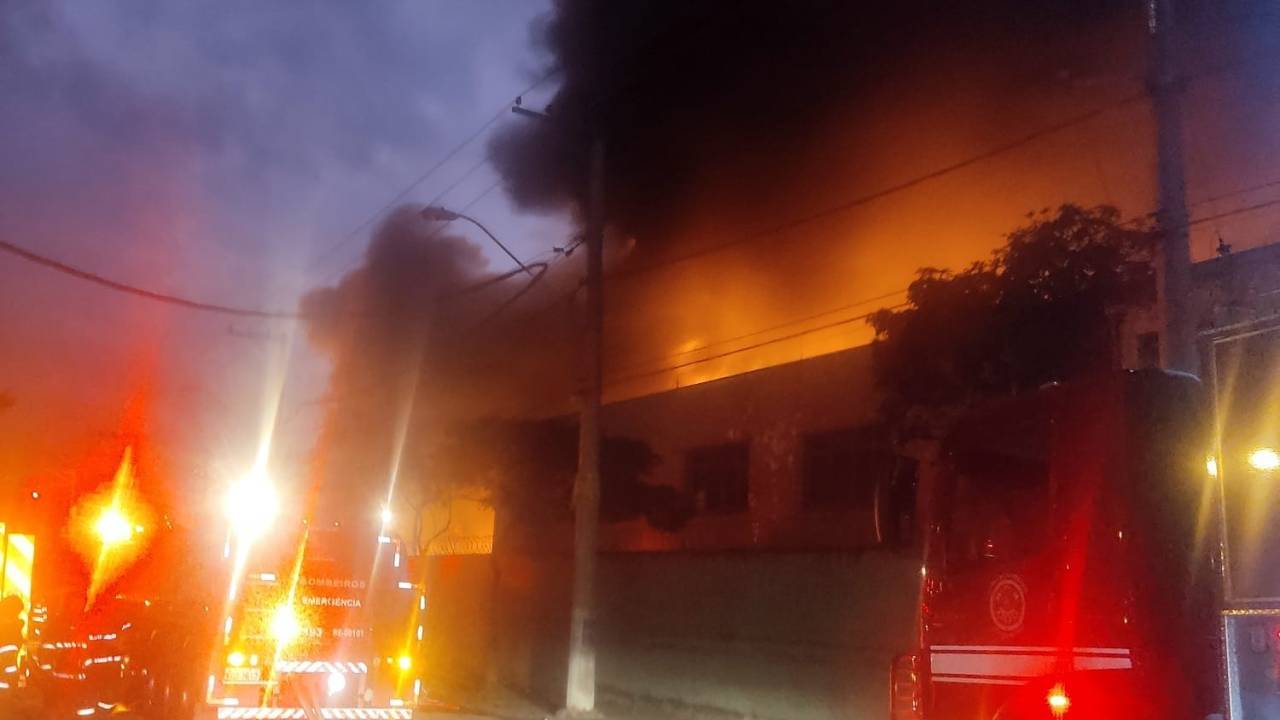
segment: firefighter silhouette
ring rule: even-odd
[[[23,641],[24,623],[20,615],[26,608],[21,598],[11,595],[0,600],[0,691],[11,689],[17,687],[19,657]]]

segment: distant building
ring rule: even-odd
[[[863,346],[608,405],[605,410],[606,432],[646,441],[662,459],[649,480],[683,490],[694,505],[693,518],[677,532],[658,531],[641,518],[604,526],[601,536],[603,551],[721,550],[845,550],[909,543],[915,501],[916,461],[896,453],[886,429],[877,422],[878,395],[873,383],[870,346]],[[1219,256],[1192,266],[1199,331],[1206,332],[1280,313],[1280,248],[1279,244]],[[1119,318],[1116,367],[1159,367],[1164,357],[1162,322],[1157,307]]]
[[[603,527],[601,541],[604,550],[852,549],[902,541],[900,523],[889,519],[909,512],[915,474],[914,461],[895,454],[886,429],[877,422],[878,397],[873,384],[870,347],[864,346],[610,405],[604,410],[606,432],[645,441],[662,459],[649,481],[682,489],[693,507],[693,517],[681,531],[656,531],[643,518]]]
[[[1191,306],[1196,315],[1195,326],[1199,335],[1220,334],[1233,326],[1245,324],[1280,314],[1280,244],[1270,244],[1238,252],[1231,252],[1224,246],[1218,257],[1192,264],[1193,297]],[[1161,367],[1169,354],[1164,346],[1163,319],[1157,306],[1148,310],[1131,313],[1121,321],[1118,365],[1127,368]]]

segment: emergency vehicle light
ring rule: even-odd
[[[1275,449],[1268,447],[1264,447],[1253,450],[1248,457],[1248,462],[1254,469],[1262,471],[1272,471],[1280,468],[1280,454]]]
[[[331,696],[342,692],[346,686],[346,680],[344,674],[337,672],[331,672],[326,679],[326,686],[327,694]]]
[[[270,625],[271,634],[280,644],[288,644],[297,638],[301,632],[301,625],[293,608],[287,604],[282,604],[273,613]]]
[[[1067,694],[1063,685],[1059,684],[1053,687],[1046,697],[1046,702],[1051,712],[1055,718],[1062,718],[1069,711],[1071,704],[1070,698]]]
[[[235,533],[243,540],[253,540],[269,529],[278,512],[279,500],[269,481],[262,473],[254,473],[244,478],[230,489],[225,506],[227,517]]]
[[[134,534],[134,527],[119,509],[113,506],[106,509],[99,517],[94,526],[94,530],[104,545],[110,546],[128,542]]]

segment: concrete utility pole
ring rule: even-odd
[[[590,150],[585,233],[586,279],[585,371],[581,397],[578,468],[574,491],[575,540],[570,638],[565,709],[569,715],[592,714],[595,707],[595,648],[593,635],[600,486],[603,302],[604,178],[604,144],[598,133],[592,140]]]
[[[1184,82],[1178,63],[1172,0],[1147,0],[1148,29],[1151,37],[1151,54],[1149,68],[1149,83],[1157,135],[1157,166],[1159,197],[1158,223],[1163,233],[1161,295],[1165,324],[1164,367],[1197,374],[1199,367],[1191,302],[1191,264],[1183,150],[1182,97]]]

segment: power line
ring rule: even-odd
[[[502,180],[500,177],[460,208],[460,212],[464,213],[490,194],[501,184]],[[439,237],[449,225],[453,224],[455,217],[440,223],[423,241],[429,242]],[[321,284],[330,282],[346,271],[346,268],[339,267],[330,272],[321,280]],[[428,204],[433,205],[437,203],[444,193],[441,193]]]
[[[1280,204],[1280,199],[1272,200],[1240,208],[1233,210],[1215,214],[1192,220],[1187,223],[1187,227],[1194,227],[1198,225],[1215,221],[1275,206]]]
[[[451,160],[510,113],[511,101],[506,102],[478,128],[448,151],[424,172],[399,191],[388,201],[341,238],[323,251],[311,263],[316,266],[326,261],[339,249],[355,238],[377,220],[403,200],[419,186],[442,168]],[[554,69],[545,73],[517,95],[522,96],[532,91],[559,72]],[[445,191],[446,193],[462,181],[458,180]],[[474,171],[474,167],[463,176],[468,176]],[[484,165],[483,161],[477,165]]]
[[[658,357],[654,357],[634,363],[629,367],[635,367],[654,361],[673,360],[687,355],[691,355],[717,346],[737,342],[761,335],[814,321],[824,317],[882,300],[893,298],[908,293],[908,288],[902,289],[867,298],[821,312],[787,321],[739,335],[709,342],[697,347],[671,354]],[[891,307],[903,307],[904,304],[900,303]]]
[[[1108,112],[1145,98],[1146,91],[1126,96],[1111,104],[1089,110],[1057,123],[1043,127],[969,157],[907,180],[777,224],[771,227],[746,234],[740,237],[651,264],[615,273],[614,278],[630,277],[720,252],[735,247],[760,241],[793,229],[837,215],[886,197],[915,187],[1006,153],[1045,137],[1090,121]]]
[[[1194,201],[1189,203],[1190,208],[1202,205],[1215,203],[1224,200],[1280,185],[1280,179],[1269,181],[1218,195],[1209,197]]]
[[[611,379],[607,386],[611,387],[622,383],[675,371],[735,355],[740,353],[799,338],[811,334],[865,320],[877,311],[873,311],[776,338],[766,340],[750,345],[701,358],[680,363],[669,366]],[[906,302],[883,309],[897,309],[907,306]]]
[[[157,302],[189,309],[226,315],[267,319],[297,319],[301,316],[297,313],[291,313],[242,308],[198,301],[155,291],[109,279],[95,273],[84,270],[36,253],[0,239],[0,251],[6,252],[33,263],[66,275],[90,282],[112,290]]]
[[[872,311],[839,321],[743,347],[669,366],[616,378],[615,383],[669,372],[777,343],[868,318],[877,311]],[[906,288],[869,298],[844,306],[743,334],[707,343],[699,347],[653,359],[672,359],[700,352],[714,346],[728,344],[771,332],[812,321],[821,317],[879,300],[891,298],[906,293]],[[1195,219],[1188,222],[1188,227],[1195,226],[1280,205],[1280,198],[1224,212]],[[1262,189],[1280,184],[1280,180],[1275,180],[1193,203],[1200,205]],[[897,310],[906,307],[909,303],[899,303],[883,309]]]

